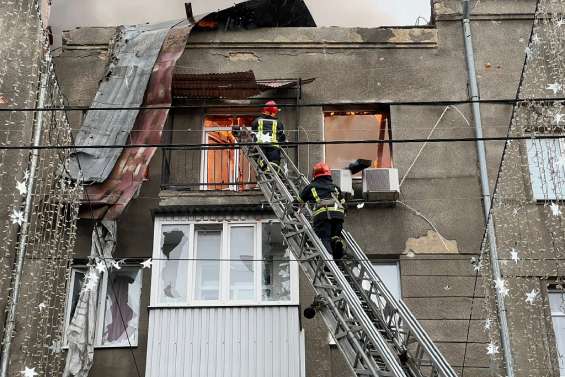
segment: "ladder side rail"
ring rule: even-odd
[[[393,376],[406,376],[403,369],[389,347],[388,343],[376,329],[364,310],[357,296],[317,236],[313,230],[307,218],[301,212],[295,218],[302,224],[311,244],[313,244],[319,255],[311,259],[305,264],[301,263],[303,269],[310,279],[314,280],[312,264],[325,267],[334,278],[344,299],[342,312],[353,316],[355,321],[362,327],[364,334],[376,349],[372,351],[378,353],[384,363],[391,371]],[[256,146],[250,150],[244,148],[259,177],[259,186],[270,202],[278,217],[283,217],[288,206],[292,204],[295,198],[284,184],[278,174],[272,174],[273,170],[262,150]],[[286,198],[287,202],[283,203],[284,198],[276,202],[271,201],[277,189]],[[261,159],[263,166],[268,166],[271,170],[266,172],[261,169],[254,157]],[[325,281],[329,287],[333,283],[326,276]],[[368,352],[361,352],[362,358],[368,358]],[[297,255],[297,244],[293,242],[293,249]],[[317,273],[322,275],[326,274],[322,267]],[[340,323],[342,327],[347,328],[347,321]],[[265,186],[271,184],[272,192]],[[377,375],[387,375],[385,370]],[[266,174],[272,176],[267,180]],[[331,301],[331,296],[326,298]],[[309,264],[309,268],[303,268]],[[316,288],[320,289],[319,283]],[[334,330],[330,326],[330,331]]]
[[[310,263],[300,265],[307,276],[313,281],[321,280],[313,285],[318,293],[325,293],[324,301],[328,304],[329,314],[325,310],[321,311],[323,318],[330,330],[335,328],[337,330],[342,328],[347,337],[342,337],[336,336],[339,340],[338,345],[346,357],[347,362],[354,371],[360,375],[368,375],[379,376],[392,375],[385,371],[378,371],[377,365],[365,355],[366,353],[361,345],[362,339],[355,338],[355,333],[349,325],[347,320],[341,315],[336,303],[340,296],[331,290],[336,291],[336,287],[329,281],[322,282],[322,277],[318,278],[321,265],[320,259],[309,258]],[[279,202],[272,205],[273,209],[280,219],[287,215],[286,209]],[[291,247],[299,247],[293,242],[292,237],[287,237],[283,232],[283,235]],[[357,367],[358,355],[360,355],[364,364],[362,368]],[[260,187],[270,184],[262,179],[260,180]],[[296,234],[305,234],[303,232]],[[342,289],[339,289],[340,294]],[[325,290],[327,292],[320,292]]]
[[[409,343],[415,342],[422,346],[423,350],[414,362],[423,362],[425,356],[427,356],[432,364],[437,369],[441,376],[452,377],[457,377],[457,375],[441,353],[431,338],[419,323],[411,311],[401,299],[394,298],[377,274],[372,267],[366,256],[349,232],[344,232],[344,237],[354,253],[354,258],[362,264],[366,265],[364,269],[369,279],[373,281],[377,289],[379,294],[399,317],[396,323],[401,323],[408,328],[407,335],[404,339],[405,347],[410,354]]]
[[[423,348],[423,352],[418,352],[414,360],[410,360],[413,368],[424,364],[424,357],[428,357],[432,367],[438,370],[441,376],[456,377],[457,375],[409,309],[402,300],[394,298],[372,267],[366,255],[353,238],[350,233],[344,230],[342,235],[354,253],[354,258],[368,277],[364,278],[351,273],[352,278],[357,281],[357,287],[362,289],[367,302],[376,316],[383,321],[388,334],[396,332],[399,336],[393,337],[396,346],[400,351],[405,350],[410,353],[408,345],[412,342],[417,342]],[[289,176],[294,175],[301,186],[293,182],[296,196],[308,182],[305,177],[296,167],[288,155],[283,151],[282,156],[287,166]],[[376,293],[378,295],[377,300],[381,298],[386,302],[386,307],[378,307],[374,301],[369,298]],[[393,320],[395,330],[392,330],[388,324],[387,317]],[[369,292],[362,284],[363,279],[370,283]],[[408,331],[402,331],[404,326],[408,327]]]

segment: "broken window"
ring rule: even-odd
[[[255,187],[254,183],[256,179],[249,162],[239,149],[235,148],[225,148],[221,149],[209,148],[202,151],[202,180],[205,184],[202,189],[209,190],[226,190],[241,191],[251,189]],[[204,121],[204,143],[210,145],[235,144],[236,140],[231,131],[233,126],[246,127],[250,126],[255,116],[244,115],[238,116],[212,115],[206,117]]]
[[[137,346],[142,280],[141,270],[136,266],[124,266],[120,270],[110,269],[102,272],[98,289],[98,300],[96,308],[95,347],[118,347]],[[65,329],[69,325],[75,313],[83,283],[89,268],[88,266],[74,266],[72,270],[65,317]]]
[[[262,223],[262,254],[263,258],[262,279],[262,299],[266,301],[286,301],[290,300],[291,292],[290,286],[291,282],[290,277],[290,262],[289,253],[283,245],[280,225],[277,221],[272,223]]]
[[[80,267],[76,266],[73,267],[71,272],[70,287],[68,294],[66,311],[65,320],[65,329],[67,328],[71,321],[75,313],[79,298],[81,290],[82,285],[84,281],[88,268],[84,266]]]
[[[297,302],[297,279],[297,266],[283,244],[279,222],[272,221],[240,221],[236,222],[222,221],[214,223],[206,222],[187,223],[182,225],[161,224],[160,219],[156,225],[161,227],[161,238],[166,237],[167,232],[183,230],[182,236],[192,241],[186,243],[181,257],[188,260],[188,264],[176,265],[177,270],[152,268],[154,282],[177,281],[163,274],[190,276],[189,281],[181,280],[188,300],[171,301],[163,300],[164,291],[160,282],[157,290],[153,287],[158,296],[152,299],[152,305],[187,305],[254,305]],[[157,261],[159,250],[154,253],[154,263]]]
[[[218,300],[220,296],[220,278],[222,235],[222,228],[215,225],[197,225],[195,232],[195,277],[194,300]]]
[[[384,112],[356,111],[329,111],[324,113],[324,141],[331,141],[381,140],[390,140],[390,126],[388,113]],[[325,147],[325,162],[333,169],[340,169],[345,168],[352,162],[358,159],[364,159],[373,161],[372,167],[379,168],[388,168],[392,167],[392,147],[390,143],[370,143],[366,144],[358,143],[353,144],[327,144]]]
[[[157,263],[160,274],[159,297],[161,303],[181,303],[187,301],[187,276],[186,272],[188,267],[188,237],[189,231],[188,226],[164,225],[161,231],[161,243],[159,255],[157,257]]]
[[[141,291],[141,271],[137,268],[123,268],[119,270],[110,270],[108,274],[106,285],[107,285],[105,297],[105,310],[102,334],[102,346],[126,346],[130,344],[137,344],[137,339]]]

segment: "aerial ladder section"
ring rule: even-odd
[[[348,255],[337,265],[311,227],[312,208],[295,204],[300,191],[308,184],[308,180],[296,167],[286,152],[282,150],[281,169],[272,166],[259,146],[243,143],[241,147],[256,172],[258,185],[281,224],[281,234],[317,293],[313,306],[322,317],[348,364],[357,376],[432,377],[456,377],[457,375],[404,303],[393,296],[380,279],[366,256],[349,232],[343,230],[343,237],[346,242]]]

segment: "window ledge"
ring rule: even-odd
[[[227,191],[175,191],[165,190],[160,192],[159,196],[160,200],[159,204],[161,207],[184,206],[192,207],[229,206],[251,206],[260,207],[265,201],[263,194],[258,190],[253,190],[241,192]]]
[[[268,304],[270,303],[254,304],[245,303],[243,304],[220,304],[198,305],[152,305],[147,307],[148,310],[177,309],[206,309],[229,308],[234,308],[275,307],[299,307],[299,304],[294,302],[284,303],[277,302],[279,303]]]
[[[110,349],[134,349],[138,348],[138,344],[134,344],[134,345],[96,345],[94,347],[95,350]],[[61,347],[62,350],[67,351],[68,351],[69,347],[68,345],[66,346]]]

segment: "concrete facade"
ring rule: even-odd
[[[393,139],[427,138],[435,125],[432,138],[462,138],[474,136],[470,106],[462,105],[446,110],[444,106],[405,103],[423,101],[467,100],[467,75],[459,1],[437,0],[433,5],[434,26],[410,28],[347,29],[343,28],[286,28],[231,32],[196,32],[191,35],[185,52],[177,65],[178,70],[191,73],[222,73],[252,70],[258,79],[293,78],[317,78],[314,82],[303,86],[302,107],[284,107],[281,117],[287,126],[290,140],[323,140],[323,110],[337,106],[345,111],[361,104],[389,103]],[[401,185],[400,203],[393,207],[351,208],[345,224],[370,258],[376,260],[396,260],[400,262],[402,297],[455,369],[465,376],[490,376],[504,373],[499,358],[492,360],[485,354],[489,338],[483,328],[486,306],[482,280],[473,270],[470,259],[480,254],[485,228],[475,144],[471,142],[428,143]],[[480,90],[482,99],[507,99],[515,97],[524,61],[524,52],[531,29],[535,1],[480,1],[473,10],[472,25]],[[208,215],[222,208],[235,212],[244,207],[259,207],[264,200],[259,193],[190,190],[174,191],[161,189],[162,153],[158,152],[150,165],[150,178],[119,220],[117,258],[149,258],[152,254],[154,213],[163,212]],[[74,105],[88,105],[94,96],[108,58],[107,43],[115,29],[82,28],[66,32],[62,54],[55,60],[58,77],[69,102]],[[134,356],[143,376],[146,354],[150,274],[144,269],[138,346],[131,349],[98,349],[91,376],[137,376],[132,360]],[[540,332],[546,336],[535,353],[525,345],[533,334],[518,332],[513,342],[518,376],[556,375],[557,356],[549,318],[546,309],[536,314]],[[338,350],[328,343],[328,333],[320,318],[302,320],[306,338],[306,377],[351,375]],[[164,136],[173,143],[200,143],[203,116],[212,110],[204,106],[197,109],[177,109],[171,112],[169,124]],[[512,105],[481,104],[485,136],[505,136],[512,113]],[[394,144],[394,163],[403,178],[422,147],[421,143]],[[498,175],[504,142],[487,142],[487,154],[491,191]],[[310,164],[323,158],[323,148],[301,146],[297,156],[302,170],[307,174]],[[80,229],[76,257],[89,255],[90,227],[85,220]],[[304,307],[312,303],[313,293],[305,277],[300,278],[300,303]],[[541,264],[534,280],[544,292],[542,277],[556,276]],[[542,208],[532,201],[528,211],[534,216],[545,216]],[[80,127],[81,114],[73,111],[69,116],[74,128]],[[199,182],[199,164],[187,173],[193,182]],[[512,323],[519,328],[523,315],[519,315]],[[176,169],[187,169],[179,164]]]

